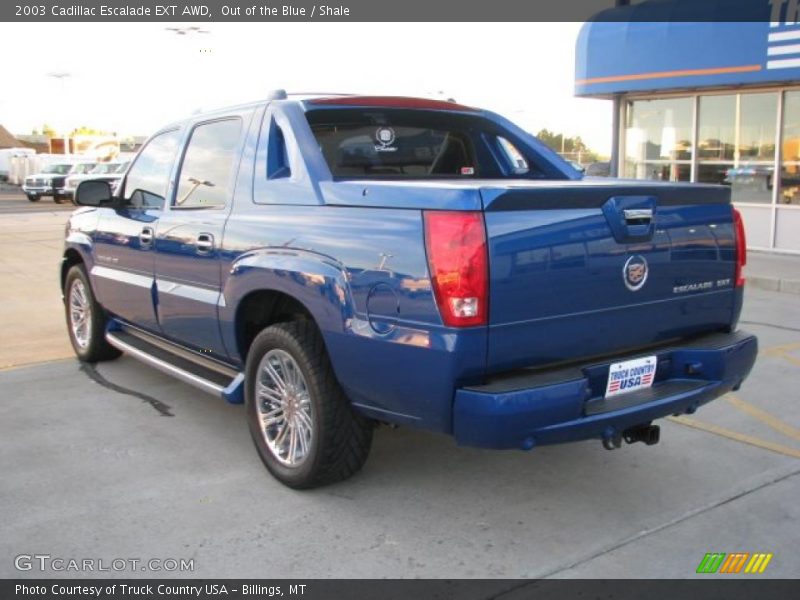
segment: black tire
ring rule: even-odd
[[[120,356],[121,352],[109,344],[105,338],[106,325],[108,320],[105,312],[95,298],[83,265],[74,265],[67,273],[64,290],[65,308],[67,327],[70,341],[79,360],[83,362],[97,362],[114,359]],[[79,293],[74,289],[81,285],[86,301],[85,305],[88,311],[86,319],[88,326],[85,337],[82,341],[78,339],[74,325],[75,319],[75,313],[73,309],[73,293]]]
[[[347,479],[361,469],[370,451],[374,426],[373,422],[355,411],[336,379],[321,337],[314,324],[305,321],[276,324],[265,329],[254,340],[248,353],[246,368],[245,395],[247,420],[254,443],[263,462],[273,476],[287,486],[297,489],[308,489]],[[306,456],[299,465],[293,466],[281,463],[267,443],[258,409],[255,388],[262,360],[269,351],[280,350],[286,353],[296,362],[305,381],[310,402],[312,420],[311,439]]]
[[[40,200],[40,196],[39,196],[35,194],[27,194],[27,199],[31,202],[37,202]]]

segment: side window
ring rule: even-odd
[[[502,157],[505,161],[507,167],[512,174],[517,175],[522,175],[529,172],[529,165],[525,158],[513,144],[503,137],[497,137],[497,143]]]
[[[212,208],[225,206],[231,194],[231,186],[242,124],[239,118],[223,120],[199,125],[193,130],[185,152],[180,171],[178,187],[175,199],[175,206],[185,208]]]
[[[267,157],[267,179],[287,178],[291,176],[288,153],[284,136],[282,129],[273,119],[270,126]]]
[[[171,130],[157,135],[150,140],[136,159],[126,178],[123,196],[129,206],[136,208],[163,208],[169,182],[169,178],[179,141],[179,130]]]

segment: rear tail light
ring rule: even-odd
[[[484,221],[482,212],[456,212],[432,211],[424,213],[425,241],[434,294],[444,324],[451,327],[463,327],[487,324],[488,308],[488,259]]]
[[[736,263],[735,278],[736,286],[740,287],[744,285],[745,281],[743,274],[743,268],[746,264],[746,240],[743,220],[740,212],[735,208],[733,208],[733,214],[735,241]]]

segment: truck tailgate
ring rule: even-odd
[[[488,372],[492,372],[620,352],[667,340],[727,328],[735,318],[735,238],[729,190],[719,186],[584,181],[532,183],[482,188],[490,265]]]

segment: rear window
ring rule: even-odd
[[[397,109],[320,109],[307,112],[309,124],[324,157],[334,177],[341,178],[503,178],[536,175],[535,169],[529,167],[529,161],[505,138],[499,137],[502,133],[494,123],[481,117],[436,111]]]

